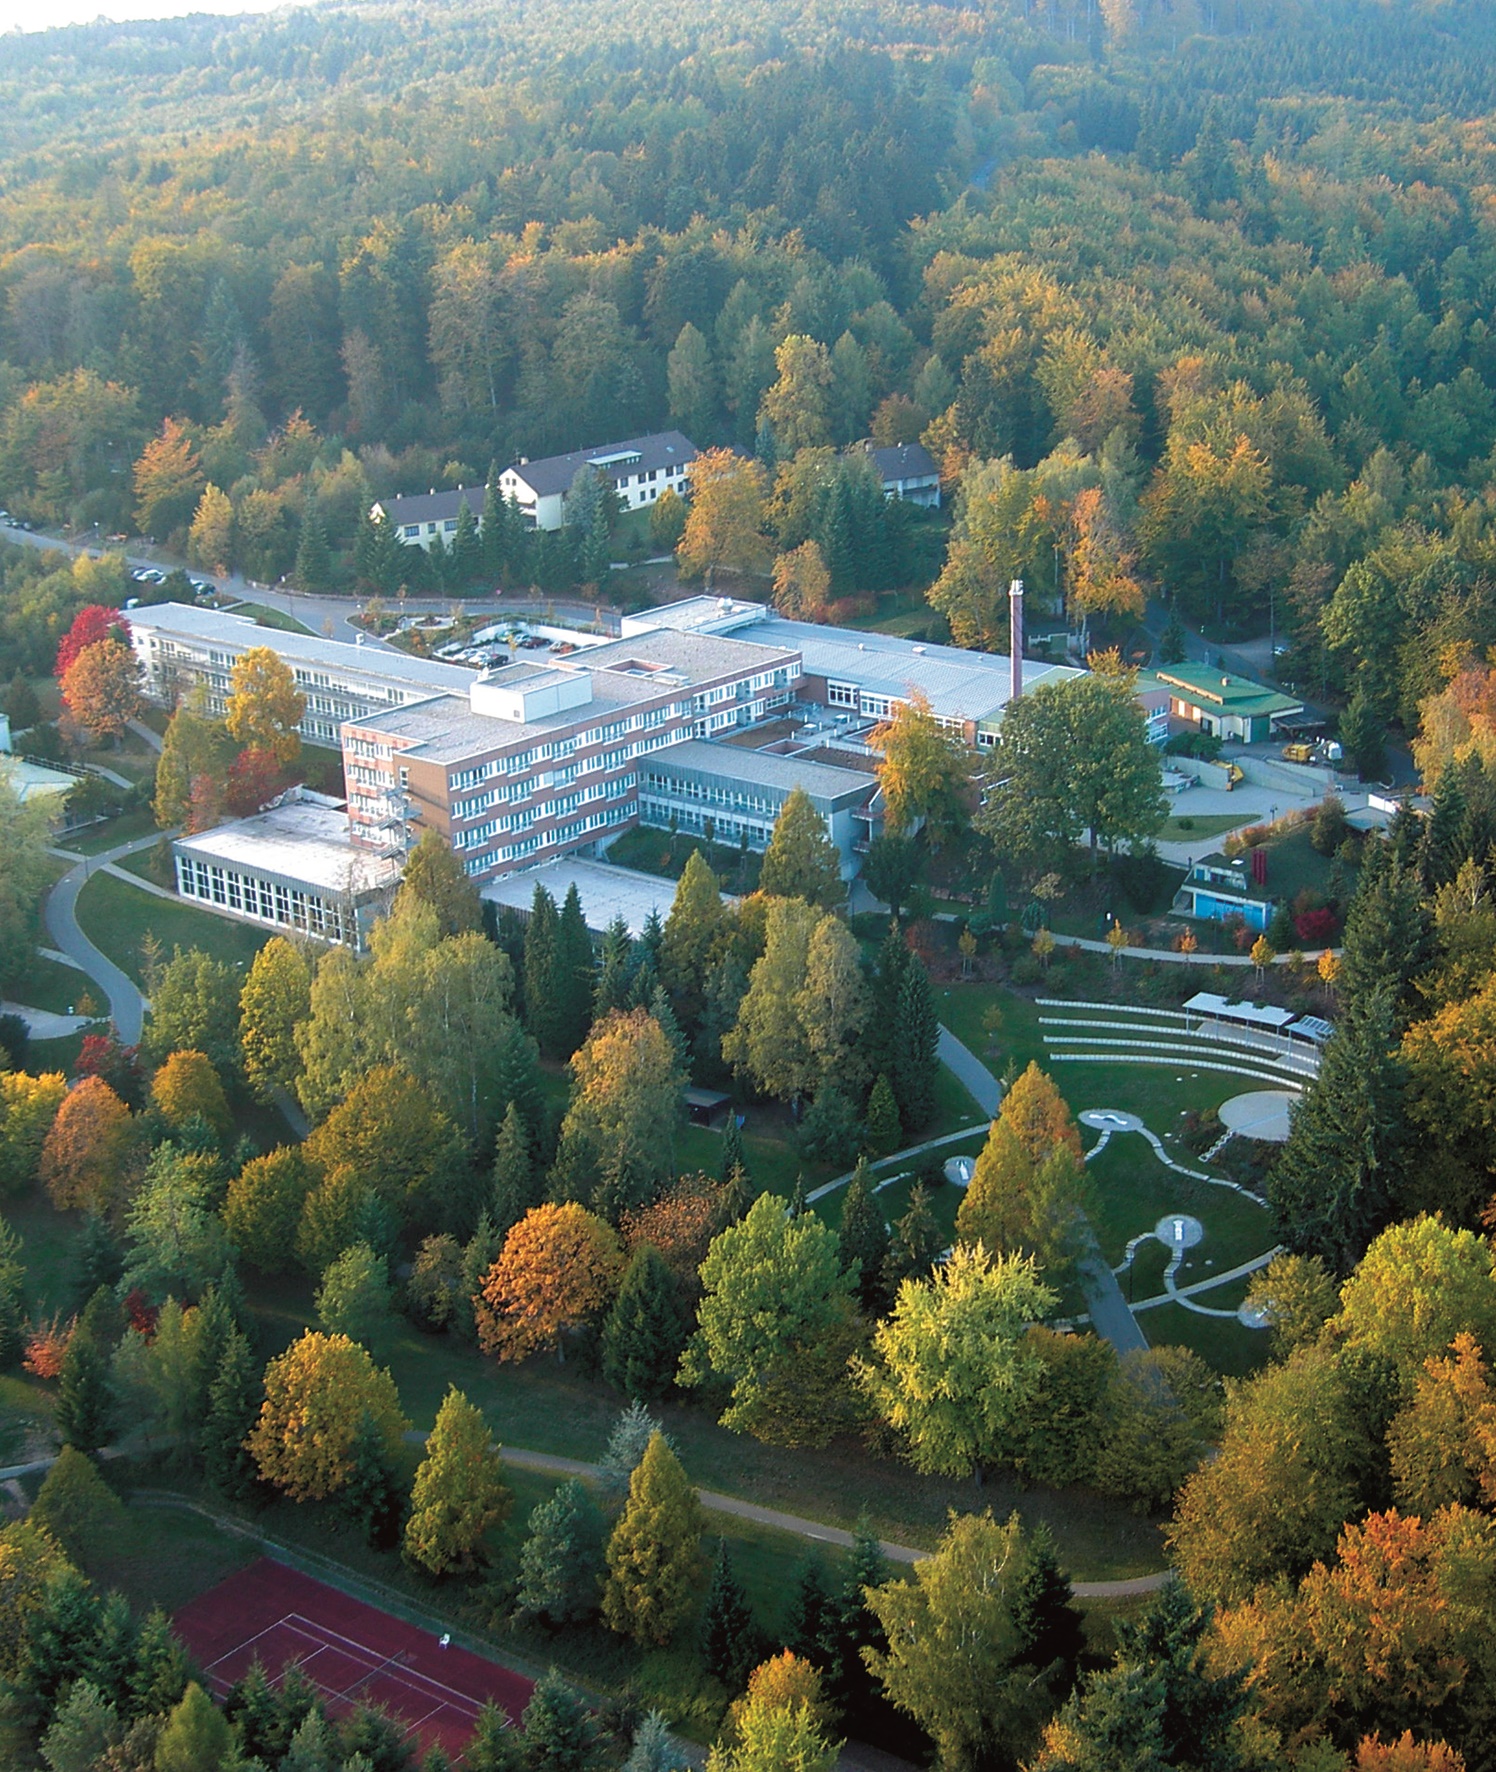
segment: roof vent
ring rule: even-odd
[[[1229,688],[1230,680],[1229,676],[1223,676],[1221,679],[1221,688]]]
[[[912,649],[915,655],[923,656],[926,651],[925,645],[915,644]]]

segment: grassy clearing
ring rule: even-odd
[[[103,822],[84,831],[66,838],[61,846],[80,855],[96,855],[125,843],[156,834],[157,828],[152,814],[146,810],[137,810]]]
[[[760,854],[686,835],[637,825],[610,844],[606,858],[610,864],[678,881],[692,852],[699,849],[726,891],[739,894],[755,891],[763,858]]]
[[[56,1209],[39,1186],[25,1197],[4,1202],[4,1217],[23,1242],[22,1258],[26,1269],[26,1298],[33,1315],[48,1316],[70,1304],[71,1249],[81,1223],[81,1216]]]
[[[25,974],[16,980],[6,993],[11,1000],[31,1008],[62,1014],[74,1013],[74,1006],[92,985],[87,975],[73,967],[33,954]]]
[[[140,892],[121,879],[102,872],[93,876],[84,886],[77,901],[77,921],[92,942],[111,957],[139,984],[144,984],[139,947],[147,933],[153,934],[169,957],[174,947],[199,948],[216,958],[246,968],[272,932]]]
[[[253,619],[256,625],[276,630],[306,635],[312,634],[313,630],[287,612],[268,605],[252,602],[242,602],[232,606],[231,613]]]
[[[1154,835],[1154,840],[1164,842],[1186,842],[1212,838],[1253,823],[1256,816],[1246,811],[1239,814],[1194,814],[1168,818]]]

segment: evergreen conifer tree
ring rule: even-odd
[[[633,968],[633,941],[626,921],[620,913],[610,924],[603,937],[593,1002],[593,1020],[600,1020],[609,1013],[627,1008]]]
[[[946,1242],[930,1205],[927,1188],[917,1182],[911,1191],[908,1210],[895,1226],[883,1272],[884,1291],[891,1297],[905,1279],[921,1279],[929,1273]]]
[[[478,521],[465,498],[459,505],[452,555],[452,575],[456,587],[461,590],[469,589],[483,574],[483,553]]]
[[[101,1288],[112,1289],[122,1276],[124,1264],[123,1251],[107,1220],[93,1213],[86,1213],[68,1252],[68,1279],[70,1300],[73,1307],[81,1311]]]
[[[127,1693],[121,1709],[131,1716],[157,1715],[169,1710],[179,1701],[190,1679],[192,1664],[187,1652],[173,1631],[170,1620],[163,1608],[156,1606],[151,1609],[141,1624],[135,1640],[134,1661],[128,1677]]]
[[[1408,1130],[1404,1110],[1405,1072],[1397,1053],[1390,981],[1351,1002],[1324,1049],[1319,1074],[1309,1084],[1294,1113],[1289,1136],[1269,1176],[1268,1191],[1285,1244],[1296,1253],[1320,1256],[1333,1271],[1348,1275],[1370,1243],[1391,1218],[1407,1150]]]
[[[701,1654],[704,1667],[733,1694],[740,1693],[753,1666],[760,1660],[759,1631],[745,1592],[734,1571],[726,1540],[720,1538],[701,1624]]]
[[[636,1249],[602,1330],[601,1347],[603,1370],[607,1380],[632,1400],[654,1401],[667,1396],[673,1387],[675,1372],[691,1326],[681,1300],[678,1284],[656,1247],[645,1242]]]
[[[831,1662],[836,1608],[823,1561],[813,1553],[802,1561],[797,1572],[786,1622],[783,1648],[827,1671]]]
[[[467,1745],[464,1755],[464,1772],[521,1772],[525,1762],[522,1739],[501,1708],[489,1701],[479,1712],[474,1732]]]
[[[536,1615],[558,1626],[574,1624],[596,1613],[600,1602],[606,1523],[588,1488],[576,1478],[560,1485],[549,1499],[537,1505],[530,1515],[528,1536],[521,1551],[516,1608],[521,1615]]]
[[[882,1269],[889,1250],[889,1234],[885,1218],[874,1197],[874,1182],[868,1161],[864,1158],[858,1162],[844,1200],[839,1238],[844,1269],[850,1274],[864,1310],[874,1310],[882,1297]]]
[[[1387,846],[1372,839],[1365,853],[1360,881],[1346,921],[1338,982],[1339,997],[1348,1008],[1384,987],[1389,988],[1394,1040],[1404,1032],[1419,1001],[1414,981],[1427,969],[1435,953],[1429,914],[1415,870],[1398,864]]]
[[[582,1045],[590,1028],[595,981],[592,941],[586,926],[577,888],[574,881],[569,887],[559,915],[556,934],[553,990],[556,998],[553,1009],[557,1057],[570,1058]]]
[[[546,1102],[542,1086],[538,1047],[535,1039],[512,1017],[491,1058],[492,1096],[494,1103],[515,1104],[529,1133],[532,1149],[538,1149],[546,1122]]]
[[[525,934],[523,964],[523,986],[526,1027],[548,1055],[557,1056],[561,1036],[556,1003],[558,984],[558,914],[554,899],[542,885],[537,884]]]
[[[19,1235],[0,1217],[0,1371],[6,1370],[19,1360],[27,1339],[28,1317],[25,1294],[26,1272],[22,1255],[23,1246]]]
[[[506,1230],[499,1227],[489,1212],[481,1214],[473,1235],[463,1247],[457,1304],[452,1325],[465,1340],[476,1341],[477,1329],[473,1301],[484,1279],[502,1250]]]
[[[106,1443],[112,1426],[113,1400],[109,1374],[108,1352],[104,1341],[105,1325],[111,1312],[112,1299],[102,1287],[93,1296],[72,1333],[61,1367],[55,1414],[56,1423],[64,1444],[83,1452],[94,1452]]]
[[[523,1763],[527,1772],[602,1772],[608,1761],[600,1730],[583,1698],[565,1683],[553,1667],[537,1684],[523,1717]]]
[[[229,1765],[235,1747],[229,1721],[197,1683],[192,1682],[167,1718],[156,1745],[154,1763],[157,1772],[216,1772]]]
[[[501,1239],[541,1199],[541,1184],[532,1155],[529,1133],[516,1103],[511,1101],[496,1140],[491,1201],[489,1220]]]
[[[727,1124],[724,1129],[719,1170],[719,1178],[726,1183],[737,1170],[745,1182],[749,1180],[746,1153],[741,1125],[736,1111],[729,1111]]]
[[[667,1720],[661,1711],[649,1711],[639,1723],[634,1733],[629,1756],[624,1763],[622,1772],[684,1772],[691,1762],[675,1745],[670,1736]]]
[[[902,1130],[899,1107],[887,1074],[879,1074],[869,1097],[866,1120],[867,1142],[875,1156],[886,1156],[899,1148],[902,1138]]]
[[[663,986],[656,986],[649,1004],[649,1012],[659,1024],[668,1039],[675,1054],[676,1061],[683,1073],[689,1075],[690,1048],[672,1006],[671,1001]]]
[[[1085,1647],[1084,1614],[1073,1603],[1072,1585],[1060,1566],[1050,1531],[1041,1524],[1029,1542],[1024,1577],[1013,1614],[1020,1633],[1020,1658],[1042,1671],[1060,1663],[1062,1687],[1071,1685]]]
[[[891,1083],[898,1070],[901,1045],[898,1021],[905,978],[915,961],[904,941],[899,924],[893,920],[879,948],[870,995],[869,1011],[858,1051],[869,1077],[888,1073]]]
[[[865,1604],[864,1590],[881,1586],[889,1577],[888,1565],[878,1540],[864,1517],[859,1519],[854,1532],[854,1541],[827,1625],[830,1660],[827,1677],[828,1693],[849,1712],[866,1707],[876,1687],[860,1654],[864,1648],[881,1651],[886,1645],[880,1623]]]
[[[350,1475],[338,1498],[340,1508],[349,1521],[363,1530],[370,1546],[390,1549],[398,1539],[404,1502],[387,1449],[383,1430],[371,1412],[363,1412],[350,1451]]]
[[[115,1591],[105,1596],[99,1606],[93,1638],[83,1663],[81,1677],[90,1680],[107,1700],[118,1705],[128,1701],[131,1675],[136,1663],[140,1627],[129,1601],[122,1593]]]
[[[609,1541],[607,1552],[608,1574],[603,1596],[603,1617],[609,1627],[642,1643],[667,1644],[692,1609],[700,1562],[701,1508],[696,1493],[662,1434],[656,1432],[630,1480],[629,1499]]]
[[[939,1066],[938,1056],[939,1024],[928,974],[918,958],[910,954],[901,979],[896,1014],[896,1037],[894,1062],[888,1074],[904,1132],[912,1134],[926,1126],[933,1117],[935,1106],[935,1087]]]
[[[297,587],[307,591],[322,591],[328,587],[332,578],[332,559],[324,523],[315,496],[309,495],[304,506],[294,570]]]

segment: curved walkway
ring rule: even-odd
[[[89,940],[77,923],[75,906],[81,889],[96,868],[109,866],[120,858],[154,846],[160,839],[160,832],[121,845],[98,856],[81,858],[51,890],[45,905],[45,923],[55,946],[99,987],[108,1001],[110,1015],[123,1045],[139,1044],[143,1030],[146,1001],[133,981]],[[65,859],[70,859],[72,851],[53,850]]]

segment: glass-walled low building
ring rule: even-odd
[[[172,842],[177,889],[181,897],[206,908],[295,934],[362,949],[372,922],[387,910],[399,877],[400,859],[353,846],[349,839],[346,813],[334,805],[300,801]]]

